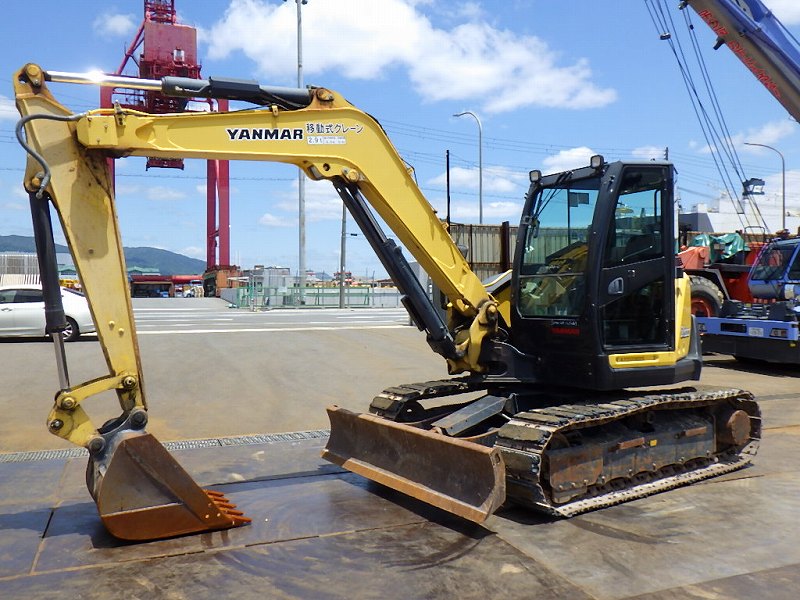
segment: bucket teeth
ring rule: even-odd
[[[203,490],[209,498],[220,511],[223,516],[231,519],[231,527],[240,526],[251,522],[250,518],[245,517],[242,511],[236,510],[237,505],[229,501],[222,493],[210,490]]]

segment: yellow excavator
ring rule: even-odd
[[[243,80],[166,78],[158,81],[48,71],[29,63],[14,75],[16,103],[21,115],[16,134],[28,154],[24,185],[29,194],[46,302],[47,322],[56,350],[61,385],[46,423],[53,434],[89,450],[87,482],[104,524],[116,538],[146,540],[243,525],[249,520],[221,495],[201,489],[147,430],[147,404],[107,159],[128,156],[270,161],[294,164],[313,180],[329,179],[401,292],[404,305],[434,351],[444,358],[452,378],[389,387],[375,397],[365,414],[330,406],[331,434],[322,456],[355,472],[473,521],[480,522],[507,500],[562,517],[615,504],[741,468],[751,461],[760,439],[760,412],[751,394],[740,390],[701,391],[691,387],[642,392],[625,389],[675,384],[700,378],[701,359],[690,307],[689,282],[674,260],[673,166],[666,162],[607,162],[598,155],[585,167],[550,175],[531,170],[512,272],[485,285],[476,277],[378,122],[328,88],[277,88]],[[57,212],[92,312],[108,368],[108,375],[78,384],[70,383],[60,333],[63,326],[49,206]],[[49,82],[84,83],[155,90],[184,97],[225,98],[253,103],[257,108],[226,113],[147,114],[117,107],[73,114],[51,95]],[[444,318],[420,285],[397,244],[384,233],[378,216],[426,271],[447,299]],[[98,427],[84,408],[93,396],[110,390],[118,394],[121,416]]]

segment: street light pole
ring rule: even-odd
[[[775,148],[766,144],[754,143],[749,143],[745,142],[744,144],[750,146],[756,146],[769,149],[777,153],[781,157],[782,171],[782,215],[781,226],[782,230],[786,230],[786,181],[785,160],[783,154]]]
[[[298,175],[298,214],[299,236],[299,264],[298,268],[299,272],[299,302],[301,306],[305,304],[306,270],[306,255],[305,196],[305,175],[301,170]],[[304,88],[302,62],[302,5],[307,4],[308,0],[295,0],[297,12],[297,88]]]
[[[482,125],[478,116],[473,111],[466,111],[452,115],[458,117],[466,115],[472,116],[476,121],[478,126],[478,140],[479,150],[478,154],[479,158],[479,224],[483,224],[482,189],[482,173],[483,169],[482,164]]]
[[[342,309],[346,308],[346,291],[345,287],[346,283],[345,279],[346,257],[346,239],[347,235],[346,228],[346,221],[347,209],[343,202],[342,211],[342,220],[340,258],[339,281],[339,308]]]

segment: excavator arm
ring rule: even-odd
[[[111,197],[112,187],[104,159],[99,153],[89,151],[71,141],[75,136],[75,117],[65,108],[57,103],[45,88],[31,94],[30,87],[19,78],[16,83],[17,105],[23,117],[21,124],[26,127],[28,143],[48,165],[47,182],[41,164],[30,154],[28,158],[24,183],[33,203],[38,204],[49,199],[56,208],[87,298],[97,300],[89,304],[96,324],[104,324],[97,331],[109,371],[109,375],[63,390],[57,395],[54,408],[48,419],[48,426],[53,433],[78,445],[89,446],[96,437],[98,429],[92,426],[80,403],[88,397],[110,390],[116,390],[122,410],[129,413],[137,409],[146,410],[141,374],[141,367],[128,288],[128,283],[115,209]]]
[[[194,113],[154,115],[116,108],[73,114],[51,95],[47,81],[89,83],[79,74],[47,72],[29,63],[14,76],[16,102],[21,116],[17,134],[29,154],[24,184],[40,214],[49,202],[55,206],[91,309],[108,367],[108,375],[73,386],[64,376],[47,424],[51,432],[91,451],[87,481],[105,524],[115,536],[127,539],[150,539],[244,524],[247,520],[217,493],[201,490],[144,427],[147,421],[145,394],[123,253],[107,158],[130,156],[268,161],[297,165],[309,178],[330,180],[402,293],[405,304],[418,327],[426,331],[429,345],[446,359],[450,373],[486,371],[481,361],[481,343],[496,333],[500,317],[497,303],[485,290],[414,181],[413,175],[376,121],[330,90],[269,88],[233,81],[170,81],[128,80],[115,83],[127,87],[164,86],[176,94],[239,98],[267,105],[262,108],[228,113]],[[449,492],[415,484],[416,473],[431,466],[411,465],[409,472],[377,475],[375,465],[352,465],[353,447],[328,449],[326,457],[411,494],[479,521],[504,501],[503,464],[496,450],[448,443],[453,457],[439,463],[439,470],[430,477],[434,488],[455,465],[484,482],[485,494],[469,489],[467,505]],[[447,324],[441,319],[393,240],[386,238],[370,206],[417,260],[449,300]],[[356,431],[346,444],[359,444],[358,437],[381,438],[385,432],[381,423],[335,408],[329,410],[334,429]],[[97,428],[84,409],[83,401],[108,389],[116,391],[123,414],[117,419]],[[407,449],[420,441],[416,428],[393,424],[397,432],[389,438]],[[53,272],[53,265],[41,262],[42,272]],[[63,349],[56,353],[66,374]]]

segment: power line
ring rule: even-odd
[[[674,25],[670,9],[665,6],[664,0],[653,0],[656,6],[651,6],[650,0],[644,0],[660,39],[668,43],[678,67],[708,148],[726,195],[736,203],[736,211],[741,224],[746,228],[749,224],[744,206],[738,195],[737,188],[731,175],[731,169],[737,174],[740,182],[744,180],[744,172],[733,145],[731,135],[723,114],[697,39],[696,31],[691,20],[690,11],[685,9],[681,10],[694,55],[716,122],[712,118],[698,89],[677,29]],[[754,211],[762,224],[766,225],[758,207],[753,204]]]
[[[123,173],[117,172],[115,177],[156,179],[199,180],[206,180],[206,176],[202,175],[157,175],[146,173]],[[295,181],[294,177],[230,177],[230,181],[275,181],[286,182]],[[19,167],[0,167],[0,171],[24,172],[26,169]]]

